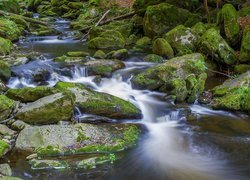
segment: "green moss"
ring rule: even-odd
[[[0,55],[6,55],[10,53],[13,45],[12,44],[10,40],[5,39],[1,37],[0,38]]]
[[[11,71],[9,66],[8,65],[8,64],[1,60],[0,61],[0,78],[2,78],[4,80],[8,80],[9,79],[11,75]]]
[[[9,144],[8,145],[5,141],[1,140],[0,141],[0,157],[2,157],[10,147]]]
[[[61,155],[62,154],[62,150],[57,147],[52,146],[48,146],[46,147],[41,147],[35,150],[35,151],[39,157],[55,156]]]
[[[67,52],[67,56],[72,57],[84,57],[89,56],[89,53],[88,52],[80,51],[75,51],[73,52]]]
[[[154,54],[155,52],[155,54],[169,58],[173,57],[174,56],[174,52],[171,46],[165,39],[161,38],[157,38],[153,43],[153,48],[152,50]]]
[[[17,89],[9,89],[6,94],[6,96],[17,101],[20,101],[25,103],[29,102],[33,102],[43,97],[48,96],[52,94],[54,94],[60,92],[56,89],[49,87],[43,86],[39,86],[34,88],[30,87],[23,88]]]
[[[248,26],[247,26],[244,28],[242,40],[241,45],[240,54],[239,58],[240,62],[245,62],[249,63],[250,61],[250,25]]]
[[[15,104],[14,101],[8,98],[4,95],[0,95],[0,121],[3,120],[7,119],[11,113],[13,109]]]
[[[136,41],[136,47],[142,48],[146,48],[146,47],[151,45],[152,43],[152,41],[149,37],[145,36],[141,38]]]
[[[33,159],[29,161],[30,166],[31,164],[32,169],[65,169],[69,167],[68,163],[64,161],[50,160],[41,160]]]
[[[0,30],[0,36],[10,40],[13,41],[18,40],[20,35],[21,35],[21,32],[18,27],[16,23],[12,21],[8,20],[10,19],[0,18],[0,25],[1,23]]]
[[[238,64],[240,65],[236,65],[234,68],[234,72],[241,74],[246,72],[250,70],[250,65],[246,64]]]
[[[163,57],[161,56],[159,56],[155,54],[151,54],[147,55],[145,58],[144,56],[144,61],[148,62],[159,63],[163,63]]]

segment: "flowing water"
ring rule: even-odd
[[[10,161],[11,166],[13,167],[14,175],[28,179],[144,179],[209,179],[247,179],[250,175],[250,117],[242,113],[234,113],[222,111],[215,111],[202,106],[198,104],[193,105],[183,104],[175,104],[170,100],[166,98],[166,94],[144,90],[136,90],[131,87],[131,76],[157,64],[143,62],[141,58],[141,54],[135,54],[131,53],[129,58],[125,60],[126,68],[118,71],[113,74],[112,78],[104,78],[99,85],[93,82],[94,77],[88,76],[87,68],[78,65],[66,67],[53,62],[53,57],[62,55],[69,51],[84,50],[88,50],[85,43],[70,38],[71,31],[68,31],[68,22],[63,20],[58,20],[55,24],[56,28],[66,34],[65,38],[58,38],[58,36],[36,37],[28,37],[18,44],[24,49],[31,49],[40,52],[44,55],[25,65],[18,66],[12,68],[13,75],[8,84],[9,88],[32,87],[40,85],[34,78],[34,73],[42,74],[42,85],[53,86],[59,81],[83,83],[96,91],[108,93],[131,102],[140,108],[144,118],[140,120],[131,120],[123,121],[123,123],[136,123],[141,124],[146,130],[140,138],[137,147],[128,151],[121,153],[122,159],[111,165],[105,165],[92,170],[48,170],[44,171],[40,170],[31,170],[23,155],[15,153],[10,154],[5,161]],[[93,116],[82,114],[77,108],[75,115],[80,122],[84,122]],[[209,87],[215,86],[216,82],[209,85]]]

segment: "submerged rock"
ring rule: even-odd
[[[70,120],[72,116],[74,107],[74,95],[71,93],[59,93],[44,97],[32,103],[30,103],[21,108],[15,116],[15,118],[23,121],[30,124],[50,124],[65,120]]]
[[[160,90],[158,91],[166,92],[170,95],[175,95],[177,101],[181,102],[188,98],[188,102],[194,102],[197,97],[203,92],[206,79],[207,75],[206,76],[205,69],[206,69],[203,55],[197,53],[195,54],[191,54],[171,59],[165,63],[148,69],[145,71],[133,77],[132,81],[133,87],[141,89]]]
[[[83,51],[74,51],[70,52],[67,52],[67,56],[72,57],[85,57],[91,55],[87,52]]]
[[[32,87],[28,87],[17,89],[10,89],[6,92],[6,96],[14,100],[24,102],[22,103],[33,102],[37,100],[46,96],[48,96],[60,92],[56,89],[51,87],[41,86],[39,86],[34,88]]]
[[[105,59],[106,57],[106,53],[101,50],[97,50],[93,56],[94,58],[99,59]]]
[[[215,109],[222,109],[236,111],[245,111],[249,113],[250,115],[250,71],[247,71],[247,72],[234,79],[230,79],[226,81],[221,85],[216,87],[212,90],[213,94],[213,98],[211,106]]]
[[[31,152],[36,152],[39,157],[56,156],[89,153],[108,153],[121,151],[134,146],[138,138],[139,134],[139,129],[135,125],[123,124],[104,125],[104,124],[95,125],[87,124],[78,124],[76,125],[54,125],[40,126],[28,127],[21,131],[17,139],[15,148],[18,150]]]
[[[236,54],[234,50],[228,45],[226,41],[222,38],[217,30],[213,28],[212,28],[208,30],[207,30],[199,40],[198,44],[197,42],[197,47],[201,53],[206,54],[210,55],[213,58],[220,63],[231,65],[235,64],[237,60]]]
[[[104,93],[96,92],[88,88],[81,84],[75,84],[62,82],[58,82],[56,86],[58,89],[65,90],[69,90],[76,95],[76,106],[78,106],[82,113],[92,114],[96,115],[103,116],[110,118],[119,119],[129,119],[140,118],[141,116],[141,112],[136,106],[131,103],[114,96]]]

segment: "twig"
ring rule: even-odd
[[[229,78],[231,78],[233,77],[229,75],[221,72],[210,69],[207,68],[208,71],[212,72],[223,75]]]

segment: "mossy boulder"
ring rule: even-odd
[[[37,100],[46,96],[48,96],[59,92],[58,90],[51,87],[41,86],[39,86],[34,88],[32,87],[28,87],[17,89],[10,89],[6,92],[6,96],[14,100],[23,102],[24,103],[33,102]]]
[[[67,56],[72,57],[85,57],[91,55],[87,52],[83,51],[70,51],[72,52],[67,52]]]
[[[51,124],[56,123],[60,121],[66,121],[70,120],[73,114],[75,97],[72,93],[66,92],[68,93],[59,93],[44,97],[34,102],[28,104],[22,107],[15,116],[15,118],[23,121],[30,124]]]
[[[0,55],[6,55],[10,53],[12,48],[12,44],[10,40],[2,38],[1,36],[0,39]]]
[[[234,68],[234,72],[240,74],[244,73],[248,71],[250,71],[250,64],[238,64],[240,65],[235,65]]]
[[[115,49],[124,48],[125,44],[125,40],[121,33],[117,31],[113,30],[109,30],[99,34],[101,35],[92,39],[88,42],[88,47],[94,49]]]
[[[106,53],[105,52],[101,50],[97,50],[93,56],[94,58],[99,59],[105,59],[106,57]]]
[[[167,32],[173,28],[180,24],[185,24],[186,21],[194,15],[187,10],[179,8],[170,4],[165,3],[161,3],[161,4],[150,6],[148,6],[145,14],[144,19],[143,27],[145,34],[146,35],[152,38],[153,37],[159,35],[161,35]]]
[[[57,83],[55,87],[59,89],[64,90],[70,91],[75,94],[76,98],[76,104],[79,108],[82,113],[92,114],[106,117],[116,119],[133,119],[140,118],[141,116],[141,112],[136,106],[131,103],[114,96],[104,93],[96,92],[90,89],[83,86],[85,85],[60,82],[58,83]]]
[[[197,49],[204,54],[210,55],[210,57],[211,57],[218,62],[223,64],[232,65],[236,63],[237,59],[235,51],[228,45],[226,41],[222,38],[217,30],[213,28],[207,30],[201,37],[197,43]]]
[[[155,54],[150,54],[146,56],[142,59],[146,62],[159,63],[163,63],[163,59],[164,61],[163,57]]]
[[[93,153],[109,153],[121,151],[132,147],[135,145],[139,135],[139,129],[136,125],[122,124],[112,124],[108,125],[102,124],[97,125],[87,124],[79,124],[75,125],[54,125],[38,126],[28,127],[21,131],[17,139],[15,148],[18,150],[25,151],[32,153],[35,152],[40,157],[59,156],[76,154]]]
[[[150,68],[143,72],[133,77],[132,84],[134,88],[143,89],[157,90],[163,92],[176,96],[176,100],[180,102],[185,101],[187,98],[189,102],[194,102],[198,95],[202,93],[204,89],[204,85],[206,80],[206,76],[205,69],[206,71],[205,62],[203,55],[197,53],[195,54],[190,54],[168,60],[166,63]]]
[[[95,60],[89,61],[83,64],[87,67],[88,75],[99,75],[105,77],[110,77],[114,71],[121,69],[122,69],[126,66],[125,65],[122,61],[114,59],[112,60],[99,59],[101,60]]]
[[[149,37],[145,36],[137,40],[135,44],[136,44],[136,47],[139,48],[145,49],[149,48],[150,45],[152,45],[152,41]]]
[[[216,87],[212,90],[213,94],[213,100],[211,104],[211,106],[215,109],[220,109],[236,111],[245,111],[249,113],[250,115],[250,103],[249,105],[250,99],[250,71],[247,71],[247,72],[234,79],[230,79],[226,81],[221,85]]]
[[[153,53],[167,58],[172,58],[174,56],[174,52],[170,44],[165,39],[161,38],[156,38],[158,39],[154,40],[153,44],[153,48],[152,49]]]
[[[61,56],[54,58],[54,61],[60,63],[72,64],[76,63],[81,64],[85,62],[86,62],[86,61],[85,57],[71,57],[64,55],[62,56]]]
[[[237,21],[238,21],[238,15],[236,10],[232,4],[225,4],[222,9],[220,13],[219,12],[218,22],[221,27],[222,32],[225,34],[225,37],[227,41],[230,45],[235,45],[239,41],[240,31],[240,26]]]
[[[10,145],[6,142],[0,139],[0,158],[7,153],[7,152],[10,148]]]
[[[245,62],[250,63],[250,25],[249,25],[244,28],[242,40],[241,45],[240,54],[239,58],[240,62]]]
[[[113,59],[117,59],[122,60],[126,58],[127,58],[129,53],[127,49],[121,49],[117,50],[107,54],[107,56],[109,56]]]
[[[0,61],[0,78],[6,81],[7,80],[9,79],[11,75],[11,71],[9,66],[8,65],[8,64],[1,60]]]
[[[10,99],[4,95],[0,95],[0,121],[7,119],[9,117],[13,110],[15,105],[14,101]]]
[[[0,30],[0,37],[2,37],[8,39],[12,41],[18,40],[21,34],[21,32],[18,27],[18,25],[14,22],[8,19],[4,18],[1,17],[0,20],[0,25],[1,23]]]

